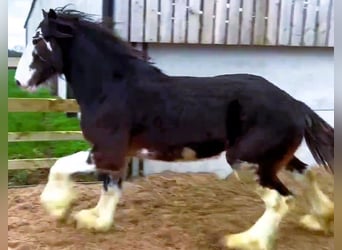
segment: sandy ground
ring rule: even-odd
[[[233,175],[226,180],[217,180],[214,176],[206,174],[166,174],[158,175],[137,179],[131,182],[126,182],[123,196],[116,213],[115,226],[107,233],[98,233],[81,230],[76,230],[72,222],[66,223],[55,222],[45,212],[39,204],[39,196],[43,188],[42,184],[33,188],[8,189],[8,244],[10,248],[18,250],[43,249],[83,249],[87,250],[96,249],[105,250],[109,249],[124,250],[136,249],[143,250],[166,249],[202,250],[223,249],[219,242],[225,234],[240,232],[251,226],[263,212],[263,203],[253,191],[252,186],[240,183]],[[303,200],[299,200],[297,206],[282,222],[278,242],[278,250],[308,249],[313,250],[334,249],[333,236],[328,236],[318,233],[310,232],[298,226],[299,216],[303,215],[307,206]],[[77,185],[80,196],[73,209],[74,211],[95,206],[100,194],[100,185]],[[322,171],[318,171],[320,183],[325,192],[333,199],[333,179]],[[286,175],[282,174],[282,178],[291,190],[297,194],[301,194],[301,187]]]

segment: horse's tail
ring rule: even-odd
[[[305,126],[304,137],[309,149],[313,156],[315,160],[319,165],[323,165],[325,169],[334,174],[334,129],[325,121],[312,110],[307,106],[305,104]]]

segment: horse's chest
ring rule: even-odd
[[[92,144],[102,145],[106,145],[110,144],[113,139],[114,135],[116,134],[118,129],[116,125],[110,126],[109,124],[105,126],[104,124],[100,123],[95,120],[91,120],[83,119],[81,121],[81,127],[83,134],[84,138]]]
[[[82,130],[84,138],[92,144],[101,144],[105,143],[109,140],[111,139],[110,133],[110,129],[108,128],[98,128],[93,126],[89,126],[83,125],[82,128]]]
[[[93,144],[108,144],[108,141],[112,140],[116,135],[121,133],[127,126],[125,116],[120,115],[120,113],[115,110],[106,109],[100,105],[97,109],[87,107],[85,108],[83,107],[80,125],[84,136],[86,140],[87,140]]]

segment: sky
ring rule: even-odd
[[[32,1],[33,0],[9,0],[8,3],[8,48],[12,50],[15,46],[19,46],[24,47],[25,45],[25,33],[24,24],[30,8]]]

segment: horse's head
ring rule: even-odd
[[[48,13],[43,10],[43,18],[38,27],[36,34],[28,44],[18,64],[15,76],[16,83],[23,88],[32,91],[36,89],[40,84],[49,82],[57,76],[64,74],[66,78],[76,75],[81,75],[75,68],[69,65],[75,63],[79,67],[85,67],[93,69],[94,64],[93,60],[102,62],[96,71],[93,73],[88,70],[83,70],[93,76],[96,74],[103,75],[101,72],[101,65],[111,65],[117,69],[125,68],[122,63],[134,59],[140,63],[144,58],[144,53],[134,49],[123,41],[113,33],[112,29],[107,27],[107,22],[95,22],[89,14],[74,10],[67,10],[63,7],[55,10],[50,9]],[[81,81],[79,79],[72,82],[74,84]],[[75,69],[75,75],[69,72]],[[118,56],[109,56],[114,54]],[[84,80],[81,84],[85,84]]]
[[[72,30],[69,25],[59,18],[54,10],[50,9],[48,13],[43,10],[43,14],[44,18],[38,27],[37,32],[25,49],[22,56],[19,61],[15,75],[16,84],[30,91],[35,90],[40,84],[49,82],[49,80],[54,78],[57,75],[63,74],[63,64],[62,51],[57,42],[59,38],[68,38],[72,37]]]

